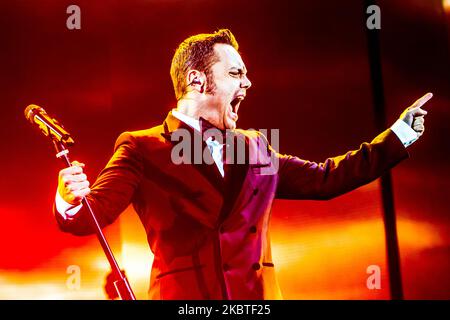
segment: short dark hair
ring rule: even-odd
[[[179,100],[186,92],[187,85],[186,80],[186,76],[190,69],[194,69],[205,73],[209,87],[212,83],[211,66],[219,60],[214,51],[214,44],[221,43],[230,45],[237,50],[239,46],[234,36],[230,30],[226,29],[221,29],[211,34],[200,34],[192,36],[183,41],[177,48],[173,57],[170,72],[175,92],[176,99]],[[206,91],[209,91],[207,87]]]

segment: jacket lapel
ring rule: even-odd
[[[182,129],[188,131],[190,135],[190,158],[189,160],[193,167],[197,170],[216,188],[219,193],[223,194],[225,185],[224,182],[224,178],[222,177],[209,152],[203,152],[204,150],[208,148],[206,144],[201,137],[200,133],[189,126],[172,115],[170,111],[163,124],[164,132],[160,134],[169,142],[173,144],[179,143],[176,141],[172,141],[172,135],[178,130]],[[194,151],[202,153],[200,163],[195,163]],[[195,148],[195,141],[201,141],[201,149],[199,150]]]
[[[201,173],[219,193],[223,195],[224,199],[218,223],[222,222],[226,219],[233,208],[238,198],[249,169],[249,142],[245,135],[237,131],[229,132],[226,140],[227,144],[224,147],[225,152],[224,161],[224,168],[225,176],[222,177],[210,153],[206,144],[201,137],[201,134],[186,124],[175,117],[174,117],[170,111],[163,124],[164,132],[160,134],[169,142],[173,144],[179,143],[177,141],[173,141],[172,136],[176,131],[181,129],[188,130],[191,135],[191,156],[190,160],[193,167]],[[194,163],[194,143],[195,139],[200,139],[202,147],[203,157],[204,161],[198,164]],[[238,152],[245,152],[244,156],[245,162],[239,163]]]
[[[245,136],[241,134],[237,134],[236,132],[227,133],[227,142],[225,150],[225,157],[224,166],[225,178],[224,180],[225,184],[224,205],[221,212],[219,220],[222,221],[226,219],[232,210],[240,194],[249,168],[248,161],[249,158],[248,153],[249,149],[248,146],[248,142]],[[244,160],[243,164],[238,161],[239,157],[238,152],[244,152]]]

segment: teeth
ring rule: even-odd
[[[234,121],[237,121],[238,117],[237,113],[231,111],[230,113],[231,117]]]
[[[229,111],[229,113],[230,117],[234,120],[232,121],[237,121],[238,116],[237,111],[237,107],[238,109],[237,105],[233,106],[232,104],[231,107]]]
[[[232,112],[237,113],[237,112],[239,105],[240,101],[239,100],[235,100],[230,104],[231,106],[231,108]]]
[[[234,121],[237,121],[238,116],[237,114],[239,107],[241,101],[245,99],[244,98],[243,96],[239,96],[235,98],[230,102],[231,109],[230,112],[231,117],[234,118]]]

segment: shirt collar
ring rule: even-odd
[[[200,120],[191,117],[184,114],[180,112],[175,109],[172,109],[172,115],[179,120],[191,127],[198,132],[201,132],[201,129]],[[213,137],[208,137],[205,142],[212,145],[217,146],[222,146],[223,144],[224,143],[221,144],[216,140],[213,139]]]
[[[172,115],[179,120],[183,122],[191,127],[195,130],[199,132],[201,132],[200,128],[200,124],[199,120],[186,115],[174,109],[172,111]]]

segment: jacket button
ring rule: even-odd
[[[224,263],[223,266],[223,270],[226,271],[230,270],[230,266],[226,263]]]
[[[257,231],[257,230],[256,226],[252,226],[249,228],[249,232],[252,233],[256,233]]]
[[[259,270],[260,268],[260,264],[258,263],[254,263],[252,266],[253,269],[255,270]]]
[[[260,189],[256,188],[253,190],[253,195],[256,196],[258,194],[259,190]]]

